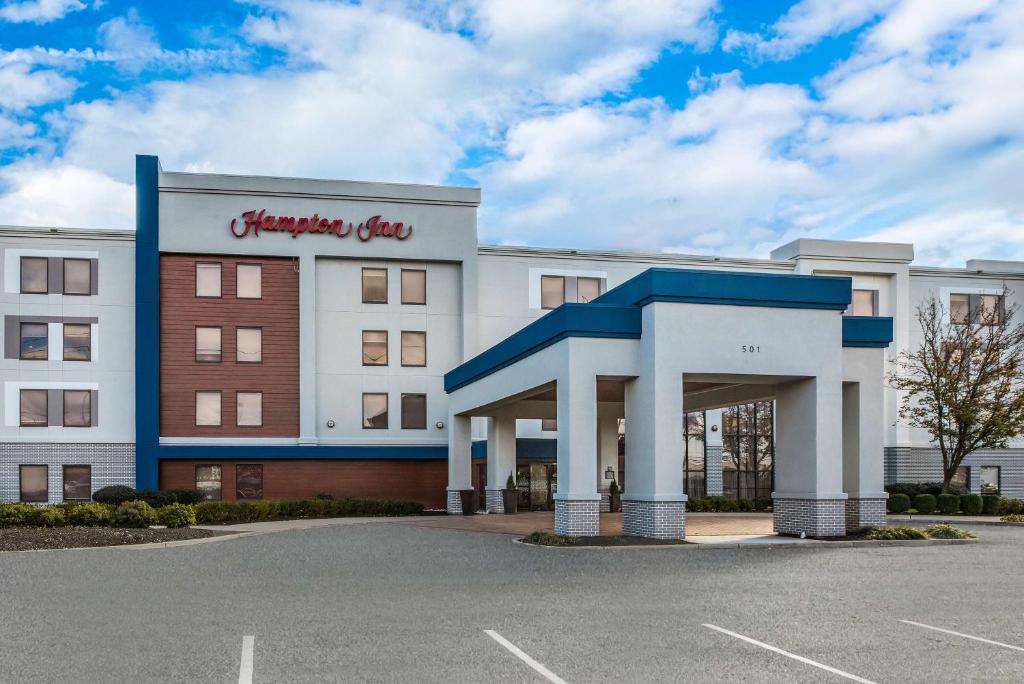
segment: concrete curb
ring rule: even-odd
[[[744,543],[740,542],[718,543],[702,543],[686,542],[679,544],[653,545],[628,545],[610,546],[588,545],[571,545],[559,546],[534,544],[526,542],[521,538],[515,538],[513,543],[531,547],[564,550],[602,550],[697,549],[760,549],[821,547],[828,548],[889,547],[909,546],[950,545],[970,544],[977,543],[979,539],[881,540],[860,540],[830,541],[814,539],[802,540],[798,543]]]
[[[164,542],[154,542],[135,544],[119,544],[96,546],[74,547],[43,549],[31,549],[0,551],[1,554],[43,553],[67,551],[116,550],[139,550],[187,546],[232,540],[238,538],[258,534],[251,532],[240,532],[214,536]]]

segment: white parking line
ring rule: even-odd
[[[516,646],[503,637],[494,630],[484,630],[485,633],[504,647],[514,655],[524,662],[541,675],[554,684],[566,684],[565,681],[553,673],[543,665],[535,660]]]
[[[1017,651],[1024,652],[1024,648],[1017,646],[987,639],[929,625],[908,620],[900,620],[900,622],[939,632],[957,636]]]
[[[239,673],[239,684],[252,684],[253,672],[253,664],[254,636],[243,636],[241,658]]]
[[[803,663],[809,665],[813,666],[840,676],[864,684],[875,684],[871,681],[801,656],[794,654],[773,646],[711,624],[702,624],[702,626],[736,638],[778,654],[785,656]]]

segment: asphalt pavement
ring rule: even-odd
[[[978,544],[955,546],[844,548],[787,546],[692,550],[675,547],[628,549],[553,549],[517,545],[506,535],[373,523],[289,531],[167,549],[103,549],[0,554],[0,681],[249,682],[608,682],[839,681],[907,682],[1024,681],[1024,581],[1024,528],[977,527]]]

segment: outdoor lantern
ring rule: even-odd
[[[611,466],[609,466],[604,473],[605,479],[609,480],[613,480],[614,478],[614,472]]]

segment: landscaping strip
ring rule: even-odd
[[[13,528],[0,529],[0,551],[20,551],[83,548],[177,542],[222,536],[220,532],[197,528],[152,529],[89,527],[32,528],[17,527]]]

